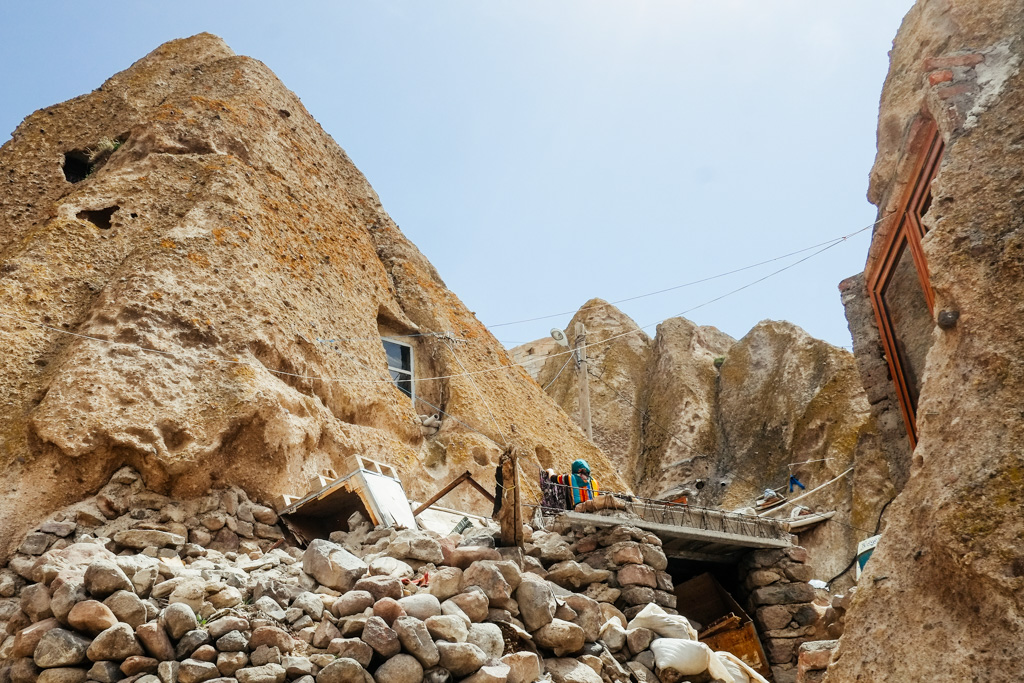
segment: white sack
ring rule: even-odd
[[[659,669],[671,669],[683,675],[694,675],[702,673],[708,669],[710,659],[713,654],[707,645],[698,641],[681,638],[661,638],[654,640],[649,646],[655,657],[656,664]]]
[[[660,607],[653,603],[648,605],[629,622],[627,630],[637,628],[647,628],[653,631],[663,638],[697,640],[699,635],[686,618],[680,615],[671,615],[667,613]]]
[[[731,653],[723,651],[719,651],[714,654],[724,663],[725,667],[732,675],[735,683],[768,683],[768,681],[747,664],[738,657]]]

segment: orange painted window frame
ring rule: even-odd
[[[912,139],[911,152],[918,149],[918,158],[897,212],[891,216],[889,225],[895,225],[888,230],[878,257],[868,266],[867,285],[881,339],[912,449],[916,448],[917,438],[916,416],[894,336],[893,327],[883,294],[904,245],[910,251],[930,314],[934,317],[934,292],[930,284],[928,266],[921,241],[927,231],[922,222],[922,210],[930,195],[930,185],[938,170],[944,147],[943,141],[934,121],[928,120],[919,124],[919,129]]]

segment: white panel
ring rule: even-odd
[[[381,522],[387,526],[400,526],[411,529],[416,529],[417,525],[408,500],[400,481],[366,470],[362,472],[369,494],[376,506]]]

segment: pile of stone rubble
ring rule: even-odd
[[[141,683],[285,683],[445,683],[462,680],[478,683],[595,683],[711,681],[708,672],[664,670],[651,647],[663,634],[631,623],[646,604],[666,615],[675,614],[675,595],[658,537],[637,528],[622,526],[565,535],[528,529],[526,550],[495,548],[494,532],[486,528],[445,536],[417,530],[374,529],[356,514],[345,531],[301,548],[287,545],[273,510],[250,502],[240,490],[220,491],[194,501],[174,501],[146,490],[136,472],[123,468],[97,496],[64,511],[29,535],[0,575],[0,683],[60,683],[134,681]],[[745,683],[748,676],[736,668],[729,683]]]

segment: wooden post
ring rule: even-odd
[[[589,393],[588,370],[586,344],[586,329],[583,323],[577,322],[575,326],[575,333],[574,348],[577,355],[579,388],[579,400],[582,426],[588,439],[592,442],[593,438]]]
[[[523,521],[520,500],[520,482],[518,470],[518,455],[514,447],[510,447],[501,456],[499,461],[502,467],[503,487],[502,507],[499,513],[499,520],[501,527],[501,543],[503,547],[523,547]]]

